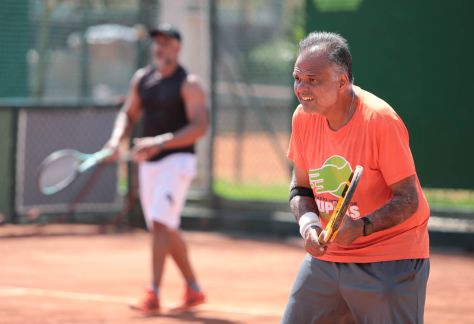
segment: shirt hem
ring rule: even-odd
[[[389,261],[393,261],[411,259],[429,259],[429,253],[427,254],[413,254],[401,256],[395,256],[391,255],[385,256],[376,256],[378,257],[370,256],[360,256],[356,257],[352,256],[348,257],[349,256],[332,256],[312,257],[314,258],[323,261],[338,263],[372,263]]]

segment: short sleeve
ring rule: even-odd
[[[303,169],[307,169],[306,162],[303,153],[302,137],[301,128],[301,119],[297,117],[299,116],[299,111],[298,113],[299,108],[297,108],[293,114],[292,123],[292,129],[287,156],[294,164]]]
[[[387,116],[381,120],[378,121],[378,155],[379,167],[387,185],[391,185],[416,173],[413,157],[409,145],[409,137],[408,132],[402,120],[393,112],[394,116]]]

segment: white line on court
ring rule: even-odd
[[[127,304],[133,300],[125,297],[106,295],[86,293],[72,292],[31,288],[0,286],[0,296],[29,296],[50,297],[87,301],[101,302],[112,303]]]
[[[128,297],[87,293],[72,292],[56,290],[5,286],[0,286],[0,297],[30,296],[47,297],[95,302],[113,303],[122,304],[128,304],[134,300]],[[267,316],[273,316],[278,317],[282,315],[282,310],[273,309],[238,307],[224,305],[208,304],[199,305],[199,310],[214,312]],[[171,309],[177,305],[163,305],[167,309]]]

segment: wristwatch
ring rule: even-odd
[[[373,233],[373,224],[370,220],[370,219],[366,217],[362,217],[363,223],[364,221],[363,231],[363,235],[366,236],[367,236]]]

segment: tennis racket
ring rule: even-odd
[[[351,174],[349,178],[346,182],[341,196],[338,201],[329,221],[326,226],[324,231],[319,235],[319,243],[323,245],[333,240],[336,236],[339,228],[345,216],[347,210],[358,185],[361,176],[363,172],[363,166],[357,165],[355,169]]]
[[[103,162],[112,155],[114,151],[111,149],[104,149],[92,154],[87,154],[71,149],[65,149],[56,151],[47,156],[40,165],[37,175],[37,184],[41,193],[45,195],[53,195],[64,189],[68,186],[81,174],[87,171],[97,165]],[[120,161],[129,161],[131,155],[127,154],[120,157]]]

